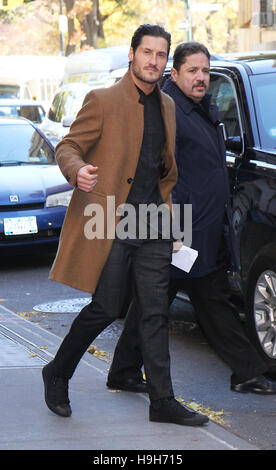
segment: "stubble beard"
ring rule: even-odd
[[[152,85],[157,83],[162,76],[162,73],[159,72],[159,74],[157,78],[154,78],[150,79],[144,76],[141,70],[135,66],[135,62],[133,60],[132,65],[132,72],[135,77],[142,82],[146,84]],[[158,72],[158,70],[155,71]]]

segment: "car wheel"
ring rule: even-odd
[[[246,293],[246,325],[248,334],[252,342],[272,371],[276,371],[276,256],[270,251],[269,255],[265,254],[259,255],[254,261],[250,269]]]

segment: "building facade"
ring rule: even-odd
[[[239,0],[239,8],[238,25],[239,29],[238,40],[238,47],[239,51],[260,50],[276,50],[276,0]]]

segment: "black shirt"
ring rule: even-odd
[[[157,88],[151,93],[147,95],[137,87],[140,95],[139,103],[144,104],[144,130],[142,144],[138,163],[132,185],[126,203],[132,205],[135,209],[136,216],[134,221],[135,237],[133,229],[131,238],[127,238],[122,241],[130,243],[137,244],[143,240],[139,238],[139,221],[144,228],[144,234],[146,230],[146,238],[150,238],[150,214],[141,220],[141,211],[139,219],[139,205],[144,204],[148,205],[153,203],[157,206],[163,203],[159,188],[159,181],[161,169],[161,154],[165,144],[165,131]],[[156,237],[157,239],[161,229],[161,215],[158,213],[158,232]],[[129,233],[130,227],[126,226]],[[122,215],[122,219],[127,216]],[[151,225],[155,226],[155,222]],[[128,220],[133,220],[128,217]]]
[[[140,94],[140,98],[139,102],[144,105],[144,131],[142,145],[135,175],[128,197],[127,202],[132,204],[147,203],[162,203],[158,182],[160,174],[161,155],[165,142],[165,132],[164,125],[161,113],[159,98],[156,87],[152,93],[145,95],[143,91],[138,88]]]

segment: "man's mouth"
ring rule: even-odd
[[[200,89],[206,89],[206,85],[204,84],[197,84],[193,87],[195,88]]]
[[[144,69],[151,72],[158,72],[158,69],[157,68],[147,67]]]

